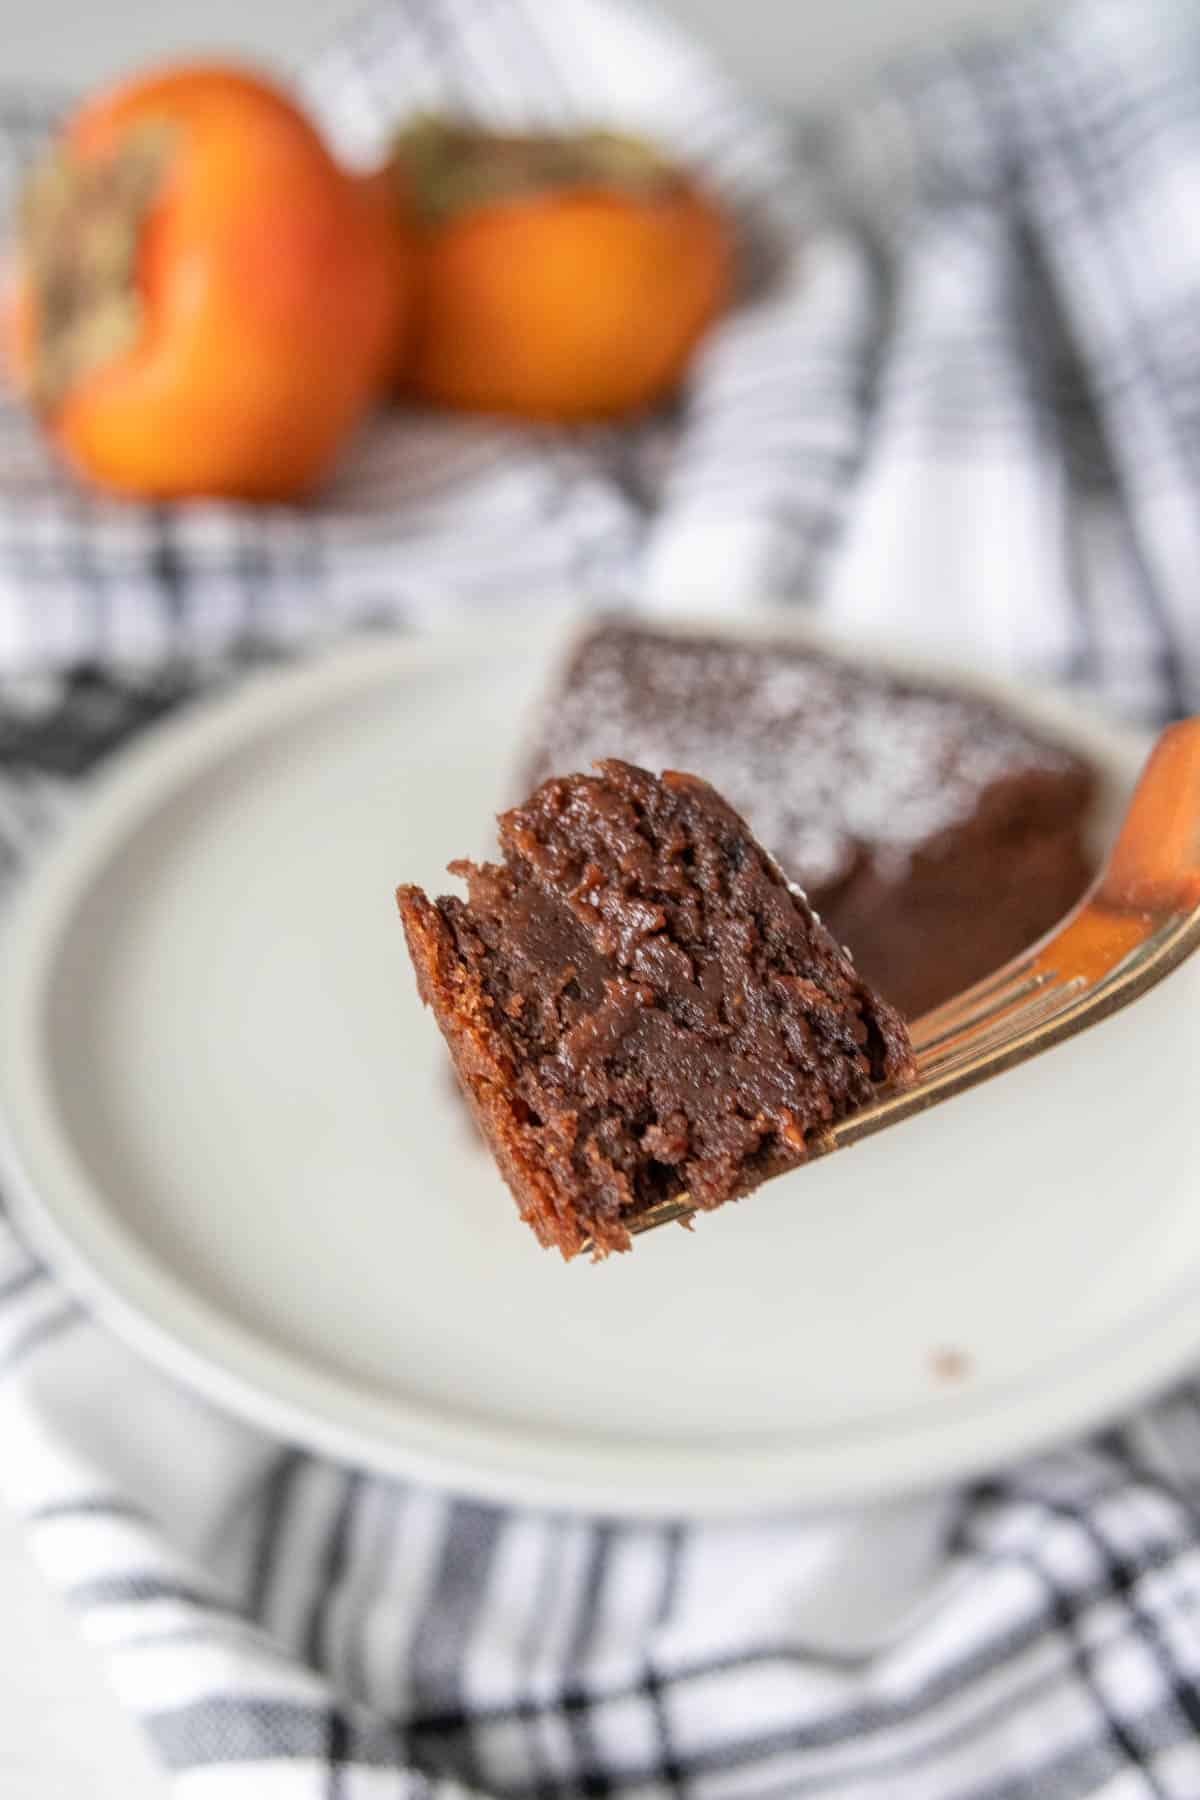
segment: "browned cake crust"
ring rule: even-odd
[[[420,989],[446,1037],[461,1083],[521,1212],[542,1242],[570,1257],[590,1238],[600,1251],[629,1248],[629,1216],[682,1193],[707,1210],[803,1160],[809,1138],[913,1072],[909,1039],[899,1016],[871,990],[735,812],[704,782],[685,774],[654,775],[612,760],[592,774],[553,779],[500,820],[501,865],[452,864],[467,883],[469,897],[432,900],[416,887],[400,887],[397,896]]]
[[[546,705],[521,780],[525,791],[555,771],[587,767],[598,757],[619,756],[643,765],[685,767],[715,784],[801,887],[835,936],[852,950],[861,973],[909,1018],[947,999],[1016,954],[1056,922],[1083,893],[1092,872],[1084,835],[1095,779],[1085,762],[974,695],[902,682],[792,644],[684,636],[616,621],[591,629],[577,644]]]

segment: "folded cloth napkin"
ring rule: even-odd
[[[351,153],[368,154],[398,109],[447,100],[500,120],[604,118],[652,128],[706,168],[771,253],[743,309],[712,338],[685,409],[629,432],[529,433],[431,420],[382,425],[315,514],[109,507],[62,485],[14,414],[0,438],[0,658],[11,673],[0,710],[0,877],[11,882],[73,803],[74,781],[114,742],[248,659],[356,622],[432,622],[449,610],[583,586],[661,608],[796,598],[851,626],[1086,686],[1146,720],[1200,704],[1200,25],[1193,9],[1143,0],[1074,0],[1012,42],[918,58],[834,122],[787,138],[672,29],[618,0],[384,0],[310,72],[309,96]],[[273,1441],[174,1388],[91,1322],[0,1219],[0,1485],[188,1800],[589,1795],[959,1800],[1200,1795],[1200,1396],[1188,1386],[1120,1429],[957,1492],[833,1517],[643,1525],[505,1509],[377,1479]],[[44,112],[7,106],[1,139],[11,174],[44,131]]]

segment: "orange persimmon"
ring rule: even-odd
[[[731,228],[720,207],[701,186],[644,142],[599,131],[571,136],[501,134],[427,119],[400,135],[390,162],[400,214],[415,256],[415,282],[405,384],[412,393],[444,406],[551,421],[610,418],[638,411],[661,399],[680,383],[699,339],[730,298],[734,263]]]
[[[14,284],[16,378],[65,456],[83,474],[115,492],[163,498],[202,495],[285,501],[305,494],[324,478],[342,442],[380,391],[401,333],[407,282],[403,244],[372,187],[338,167],[310,122],[280,90],[238,69],[202,64],[173,67],[134,80],[83,105],[31,179],[24,200]]]

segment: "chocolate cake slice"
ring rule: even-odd
[[[548,699],[522,777],[522,792],[553,773],[615,755],[644,766],[685,768],[714,783],[808,897],[838,941],[849,946],[864,977],[906,1015],[913,1018],[1001,965],[1052,926],[1082,894],[1092,874],[1085,833],[1095,782],[1088,764],[972,694],[896,680],[786,642],[753,642],[669,633],[613,621],[592,630],[578,644]]]
[[[499,821],[502,864],[451,864],[467,883],[468,897],[432,899],[408,885],[397,896],[421,993],[445,1035],[460,1081],[522,1215],[543,1243],[570,1257],[589,1239],[600,1252],[630,1247],[630,1217],[660,1201],[686,1194],[698,1208],[714,1208],[802,1161],[813,1136],[913,1072],[908,1035],[898,1015],[875,995],[733,809],[708,784],[688,774],[653,775],[621,761],[607,761],[593,774],[551,779]]]

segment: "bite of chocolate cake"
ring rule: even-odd
[[[907,1032],[898,1014],[874,993],[730,804],[691,773],[657,775],[612,759],[592,773],[553,778],[500,819],[501,864],[453,864],[469,895],[432,900],[416,887],[401,887],[398,899],[422,997],[435,1013],[469,1104],[524,1217],[542,1242],[573,1256],[588,1240],[600,1252],[629,1247],[631,1218],[661,1201],[686,1196],[700,1210],[716,1207],[804,1160],[814,1136],[914,1072]]]

